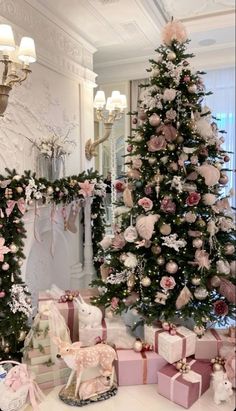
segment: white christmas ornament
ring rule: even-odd
[[[169,261],[166,265],[165,269],[166,269],[167,272],[171,274],[175,274],[178,270],[178,266],[176,262],[174,261]]]
[[[172,51],[170,51],[169,53],[168,51],[167,58],[169,61],[173,61],[176,57],[176,54]]]
[[[129,228],[128,226],[124,232],[124,239],[128,242],[132,243],[133,242],[137,239],[138,235],[138,233],[135,227],[133,226],[129,226]]]
[[[138,261],[136,256],[134,256],[136,255],[130,252],[129,251],[126,255],[126,257],[124,263],[125,267],[130,268],[134,268],[138,265]]]
[[[194,294],[195,298],[199,300],[203,300],[207,298],[208,294],[208,292],[205,288],[201,287],[198,287],[194,292]]]
[[[143,140],[143,136],[139,133],[137,133],[139,132],[135,133],[135,135],[133,139],[134,142],[141,142]]]
[[[184,239],[179,239],[177,240],[178,235],[175,232],[174,234],[170,234],[169,236],[160,237],[163,239],[162,247],[164,245],[170,248],[172,248],[176,251],[179,252],[179,249],[185,247],[187,243]]]

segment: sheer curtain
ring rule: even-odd
[[[207,91],[212,91],[214,94],[205,98],[206,105],[212,110],[212,114],[218,119],[217,123],[220,130],[224,130],[228,133],[224,135],[225,142],[222,146],[227,150],[234,153],[230,155],[231,159],[229,163],[225,163],[225,167],[235,170],[236,166],[236,160],[235,151],[236,147],[235,140],[235,68],[229,68],[225,69],[209,71],[204,77],[205,86]],[[235,171],[227,173],[229,178],[229,182],[225,190],[226,195],[231,187],[235,189]],[[235,207],[235,193],[231,200],[231,204]]]

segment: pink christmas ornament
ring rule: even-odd
[[[126,186],[125,187],[125,183],[123,181],[117,180],[113,183],[115,190],[116,188],[116,191],[120,193],[124,191]]]
[[[177,132],[176,128],[174,127],[170,124],[164,124],[157,128],[159,129],[155,130],[163,135],[164,135],[166,141],[170,143],[176,140],[178,135]]]
[[[164,150],[166,147],[166,141],[164,136],[152,136],[150,140],[147,143],[149,153],[150,152],[154,152]]]
[[[167,277],[169,276],[164,276],[161,278],[160,285],[164,290],[169,290],[174,288],[176,284],[175,279],[171,276]]]
[[[196,168],[197,172],[205,179],[205,184],[208,186],[212,186],[216,185],[219,181],[220,177],[220,172],[215,166],[208,164],[204,164]]]
[[[0,262],[3,262],[4,260],[4,255],[10,252],[11,251],[9,247],[5,246],[4,247],[5,241],[6,240],[2,237],[0,237]]]
[[[4,298],[6,294],[5,295],[5,291],[1,290],[3,291],[0,291],[0,298]]]
[[[166,269],[167,272],[171,274],[175,274],[178,270],[178,266],[176,262],[172,261],[169,261],[166,265],[165,269]]]
[[[170,214],[174,214],[176,210],[176,205],[169,196],[163,196],[165,197],[161,200],[160,209],[166,213]]]
[[[153,204],[152,200],[146,197],[144,197],[138,200],[138,205],[142,207],[145,211],[149,211],[152,210],[153,206]]]
[[[198,204],[201,198],[201,195],[199,193],[195,192],[190,192],[186,200],[186,204],[189,206],[194,206]]]
[[[151,126],[156,127],[160,124],[161,120],[159,116],[155,113],[153,113],[149,118],[149,122]]]

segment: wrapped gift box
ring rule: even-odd
[[[219,350],[223,343],[224,342],[228,342],[229,340],[228,330],[210,329],[205,332],[205,333],[201,338],[197,338],[196,343],[195,358],[198,359],[212,359],[219,355]]]
[[[115,344],[116,348],[125,348],[127,349],[132,348],[136,338],[131,334],[130,330],[124,323],[121,319],[116,319],[114,320],[104,319],[100,327],[89,328],[85,328],[79,327],[79,340],[82,344],[82,346],[89,346],[94,345],[97,337],[99,337],[104,340],[111,344]]]
[[[188,374],[183,374],[176,369],[174,365],[168,364],[161,369],[158,373],[158,393],[172,401],[186,408],[190,408],[193,403],[197,401],[200,396],[209,388],[210,384],[212,369],[210,362],[202,362],[195,360],[188,359],[187,362],[191,365],[191,369]]]
[[[139,353],[135,352],[132,350],[121,350],[117,349],[117,355],[118,359],[115,362],[115,366],[117,377],[117,381],[119,386],[133,385],[152,384],[157,383],[157,372],[167,363],[161,356],[154,352],[150,351]]]
[[[196,339],[196,334],[185,327],[181,326],[176,328],[176,335],[171,335],[169,332],[157,327],[145,325],[144,328],[144,338],[145,342],[150,344],[154,346],[154,351],[161,355],[167,362],[172,363],[176,362],[185,357],[189,357],[195,353]]]
[[[46,347],[50,346],[50,341],[49,337],[45,338],[41,337],[33,337],[32,340],[33,348],[38,349],[40,346],[44,348],[45,347]]]
[[[42,313],[46,311],[52,301],[57,301],[57,306],[60,312],[64,318],[68,326],[70,331],[70,335],[72,342],[78,341],[78,325],[79,321],[78,316],[78,308],[76,302],[70,301],[63,303],[58,303],[58,298],[54,299],[50,292],[43,291],[39,292],[38,305],[38,310]],[[90,299],[98,294],[97,289],[93,288],[87,289],[80,290],[80,293],[85,301],[85,302],[90,303]],[[40,317],[47,320],[47,316],[45,315]]]

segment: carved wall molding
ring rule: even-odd
[[[13,26],[18,42],[21,36],[27,34],[35,39],[38,62],[43,64],[65,75],[70,76],[75,79],[88,81],[94,88],[96,75],[93,71],[93,53],[97,50],[82,39],[78,39],[78,35],[69,33],[63,28],[50,19],[44,14],[34,7],[26,0],[5,0],[0,2],[0,16],[10,22]]]

